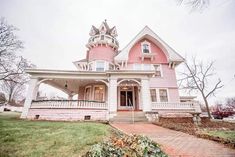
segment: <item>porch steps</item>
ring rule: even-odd
[[[148,119],[146,117],[144,112],[136,111],[135,110],[134,114],[131,111],[125,111],[121,112],[117,112],[117,114],[114,118],[110,119],[110,122],[121,123],[133,123],[133,119],[135,123],[138,122],[148,122]],[[133,116],[133,114],[134,115],[134,119]]]

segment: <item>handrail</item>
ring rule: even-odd
[[[105,102],[96,101],[78,100],[46,100],[42,101],[32,101],[31,108],[48,108],[53,109],[60,108],[58,109],[67,108],[84,109],[103,109],[107,110],[108,108],[107,103]]]
[[[130,104],[132,105],[128,105],[133,107],[131,107],[132,111],[132,122],[134,125],[134,107],[130,100],[131,99],[128,99],[129,103]]]

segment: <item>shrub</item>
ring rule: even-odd
[[[118,157],[165,157],[168,156],[160,149],[159,145],[154,142],[148,138],[144,136],[135,135],[131,136],[123,135],[120,137],[115,137],[108,139],[110,140],[95,145],[86,153],[85,157],[107,157],[111,156]]]

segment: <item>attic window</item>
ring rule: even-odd
[[[151,53],[150,44],[149,42],[145,41],[141,43],[142,54],[143,53]]]

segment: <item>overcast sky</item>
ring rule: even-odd
[[[235,0],[212,0],[209,7],[202,12],[190,12],[188,6],[181,6],[177,5],[176,0],[112,0],[78,0],[21,0],[0,0],[0,16],[5,17],[9,23],[20,29],[18,33],[19,38],[23,40],[25,44],[25,49],[20,53],[39,68],[60,69],[66,69],[75,70],[75,66],[71,62],[84,58],[87,50],[85,46],[89,37],[89,31],[92,24],[98,27],[105,18],[110,26],[116,26],[118,34],[118,39],[121,49],[146,25],[147,25],[180,54],[183,56],[191,56],[196,54],[198,58],[207,61],[215,60],[216,75],[223,80],[224,88],[217,92],[217,97],[210,100],[221,100],[226,97],[235,96],[235,79],[234,79],[235,69]],[[180,65],[177,70],[181,69]]]

